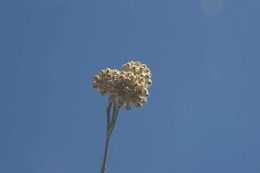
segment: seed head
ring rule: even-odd
[[[126,110],[130,110],[131,108],[130,104],[141,108],[143,104],[147,102],[147,98],[149,95],[147,88],[151,86],[152,82],[151,77],[151,73],[149,69],[146,65],[139,62],[134,62],[132,61],[126,64],[122,65],[123,71],[119,71],[115,69],[108,69],[102,70],[94,77],[94,81],[93,88],[98,90],[101,95],[109,94],[109,102],[115,102],[117,108],[122,108],[120,107],[125,106]]]

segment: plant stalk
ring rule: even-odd
[[[114,101],[113,104],[113,111],[112,120],[110,115],[112,103],[109,103],[107,109],[106,108],[107,118],[107,123],[106,140],[105,147],[104,156],[101,169],[101,173],[104,173],[106,168],[106,164],[108,149],[109,143],[114,127],[116,123],[117,118],[119,110],[119,109],[116,108],[115,103]]]

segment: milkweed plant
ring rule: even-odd
[[[149,95],[148,88],[152,85],[151,74],[150,70],[146,65],[139,62],[130,61],[122,66],[122,72],[116,69],[112,69],[108,68],[100,71],[94,78],[93,88],[97,90],[103,96],[107,94],[109,95],[108,100],[108,105],[106,109],[106,117],[107,121],[106,134],[106,138],[104,154],[103,160],[101,168],[101,173],[104,173],[106,168],[106,164],[109,142],[114,128],[117,120],[120,109],[124,107],[127,111],[131,109],[131,106],[136,106],[134,107],[140,108],[147,102],[147,98]]]

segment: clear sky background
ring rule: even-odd
[[[260,173],[260,167],[260,82],[259,78],[260,70],[260,0],[254,0],[73,0],[0,0],[0,169],[0,173],[95,173],[100,171],[105,142],[106,120],[105,110],[107,103],[107,97],[102,97],[97,91],[92,89],[93,76],[106,67],[121,69],[121,65],[131,60],[137,60],[148,65],[151,69],[153,76],[153,84],[149,91],[151,95],[143,108],[120,112],[118,122],[111,140],[106,173]]]

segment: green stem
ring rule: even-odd
[[[106,109],[107,117],[107,132],[109,130],[110,124],[110,115],[112,103],[110,102],[109,101],[108,106]]]
[[[110,115],[112,103],[109,103],[109,104],[106,110],[107,114],[107,127],[106,140],[105,147],[104,156],[101,169],[101,173],[104,173],[106,168],[106,161],[107,157],[108,149],[110,138],[116,122],[119,110],[119,109],[116,108],[115,103],[114,101],[113,107],[113,111],[112,120],[110,120]]]
[[[108,148],[110,138],[106,138],[106,142],[105,146],[104,157],[101,170],[101,173],[104,173],[106,168],[106,163]]]
[[[108,132],[109,135],[109,139],[111,137],[113,130],[115,126],[119,111],[120,110],[115,107],[114,108],[113,112],[113,116],[111,124],[109,130],[109,134]]]

